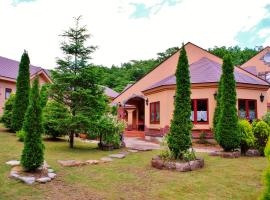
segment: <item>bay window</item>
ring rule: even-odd
[[[190,116],[191,121],[195,124],[200,124],[200,123],[204,124],[209,122],[208,118],[208,99],[193,99],[191,103],[191,118]]]
[[[159,124],[160,122],[160,102],[152,102],[154,103],[150,103],[150,123],[153,124]]]
[[[252,121],[257,118],[257,102],[256,100],[246,99],[239,99],[238,102],[238,115],[240,119],[246,119],[250,121]]]

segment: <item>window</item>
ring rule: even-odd
[[[5,88],[5,99],[8,99],[10,96],[12,91],[13,90],[9,88]]]
[[[154,103],[150,103],[150,123],[154,124],[158,124],[160,121],[160,102],[152,102]]]
[[[199,124],[201,123],[203,124],[208,123],[208,99],[193,99],[191,103],[191,118],[190,116],[191,121],[195,124]]]
[[[257,102],[256,100],[240,99],[238,101],[238,112],[239,118],[244,119],[248,119],[246,120],[252,121],[257,118]]]

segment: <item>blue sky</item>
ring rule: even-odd
[[[59,46],[61,39],[59,35],[72,24],[72,17],[82,15],[83,19],[82,23],[87,25],[92,37],[88,44],[98,45],[98,50],[94,53],[92,62],[108,66],[120,64],[135,59],[146,59],[155,57],[157,53],[174,46],[181,46],[182,42],[192,42],[206,49],[216,46],[231,46],[236,45],[253,48],[257,46],[265,46],[270,45],[270,4],[268,0],[183,0],[0,0],[0,24],[2,28],[0,40],[1,45],[0,55],[18,60],[24,49],[28,50],[33,64],[49,68],[55,67],[55,57],[62,56]]]

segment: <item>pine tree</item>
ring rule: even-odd
[[[222,89],[223,85],[223,75],[221,75],[218,87],[218,90],[216,98],[216,106],[214,114],[213,123],[213,128],[214,136],[217,142],[219,141],[219,135],[218,124],[220,116],[221,104]]]
[[[237,99],[236,98],[236,84],[234,76],[234,67],[232,63],[231,57],[230,55],[226,55],[223,60],[222,70],[223,76],[223,80],[220,105],[220,113],[218,125],[218,141],[221,147],[226,151],[230,151],[240,147],[240,135],[238,127],[238,118],[236,106]]]
[[[21,163],[25,170],[30,171],[32,171],[36,169],[41,166],[44,160],[44,146],[42,142],[42,138],[41,136],[44,131],[43,132],[42,121],[42,109],[40,103],[39,82],[37,77],[33,82],[33,86],[31,90],[30,98],[30,102],[26,112],[25,119],[23,125],[23,129],[25,133],[24,143],[24,147],[21,158]]]
[[[46,106],[48,99],[48,85],[44,84],[45,85],[42,85],[40,92],[40,102],[41,108],[44,108]]]
[[[188,59],[186,53],[184,46],[182,46],[178,63],[176,71],[176,93],[175,98],[173,118],[171,124],[170,131],[168,135],[168,146],[172,154],[175,159],[182,159],[184,154],[191,146],[191,134],[192,124],[190,119],[191,111],[191,97],[190,99],[191,91]]]
[[[16,93],[12,117],[12,130],[15,131],[19,131],[22,127],[24,119],[25,113],[27,109],[29,102],[30,81],[30,76],[29,67],[30,61],[28,55],[28,54],[25,50],[21,58],[21,62],[20,62],[18,75],[16,85]]]
[[[69,132],[69,139],[70,147],[73,148],[74,142],[74,134],[83,132],[86,133],[89,131],[91,125],[105,112],[107,105],[106,98],[103,93],[103,89],[98,84],[98,74],[96,68],[91,67],[87,62],[91,59],[90,54],[95,51],[96,47],[92,46],[86,46],[85,43],[90,36],[85,26],[81,27],[79,24],[81,17],[75,18],[75,27],[67,29],[62,36],[66,39],[61,45],[61,48],[66,56],[64,59],[57,59],[57,67],[54,72],[52,70],[53,83],[50,87],[51,91],[50,95],[53,99],[67,107],[71,114]]]

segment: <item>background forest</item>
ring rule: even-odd
[[[103,85],[113,89],[118,92],[121,92],[124,88],[130,84],[132,84],[138,80],[155,67],[173,54],[180,49],[177,47],[173,47],[168,49],[164,52],[158,53],[157,54],[156,58],[145,60],[132,60],[126,63],[121,64],[121,66],[111,66],[111,68],[104,66],[100,66],[94,65],[100,78],[99,83]],[[227,53],[231,54],[234,66],[238,66],[241,65],[252,57],[258,53],[262,48],[261,46],[253,48],[246,48],[242,49],[238,46],[228,47],[223,46],[221,47],[216,47],[208,49],[208,51],[221,58],[223,58]]]

